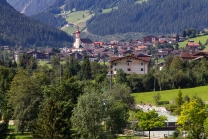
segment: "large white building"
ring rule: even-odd
[[[140,55],[136,56],[132,54],[132,55],[121,57],[110,57],[110,61],[112,74],[116,74],[116,70],[118,69],[122,69],[125,73],[130,74],[134,73],[139,74],[147,74],[149,70],[150,60],[151,62],[151,57],[147,55]]]

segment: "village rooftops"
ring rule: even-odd
[[[110,61],[112,62],[126,57],[130,57],[138,59],[146,62],[150,62],[151,58],[150,56],[142,54],[138,54],[140,55],[135,56],[137,55],[132,55],[120,57],[110,57]]]

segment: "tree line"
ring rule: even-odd
[[[109,66],[95,62],[90,62],[85,52],[83,61],[79,61],[71,57],[67,57],[64,63],[62,63],[59,54],[52,58],[50,67],[46,64],[42,66],[39,65],[37,60],[31,56],[25,53],[20,56],[18,64],[13,61],[9,62],[11,57],[1,59],[0,66],[0,116],[3,117],[3,123],[0,124],[0,137],[5,138],[8,134],[8,121],[13,118],[16,122],[16,130],[23,134],[29,130],[33,138],[69,139],[70,138],[91,138],[95,139],[100,138],[111,139],[116,138],[118,134],[125,133],[124,129],[141,130],[145,129],[150,131],[154,126],[164,126],[165,116],[160,116],[154,111],[145,112],[135,109],[135,100],[130,94],[135,91],[145,91],[152,90],[155,84],[156,89],[168,89],[173,87],[177,88],[178,86],[185,87],[192,87],[195,85],[202,85],[207,83],[207,61],[204,59],[195,63],[182,62],[178,57],[171,57],[166,59],[166,67],[161,72],[155,67],[147,75],[138,75],[134,74],[127,76],[122,70],[118,70],[113,80],[112,89],[110,89],[110,77],[106,76]],[[204,109],[204,104],[200,104],[201,100],[197,98],[189,99],[182,99],[182,92],[177,95],[176,108],[176,113],[188,107],[194,112]],[[201,125],[204,121],[206,117],[206,113],[199,114],[201,120],[196,121],[201,129]],[[177,122],[181,122],[186,130],[186,121],[182,119]],[[5,51],[1,50],[0,54],[3,55]],[[193,128],[190,128],[190,133],[192,133]],[[187,115],[186,112],[180,116]],[[198,132],[194,137],[199,136]],[[140,122],[135,124],[135,120]],[[201,134],[205,130],[200,130]],[[12,133],[8,135],[12,138]],[[131,116],[128,114],[131,110]]]

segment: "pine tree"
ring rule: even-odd
[[[92,74],[90,62],[88,57],[86,53],[84,53],[84,58],[83,62],[81,66],[80,77],[81,80],[88,80],[92,78]]]
[[[33,138],[38,139],[69,139],[71,138],[71,134],[70,130],[71,126],[70,118],[72,107],[70,106],[72,106],[70,102],[56,102],[55,99],[51,98],[49,98],[44,107],[42,111],[39,113],[38,118],[36,121],[33,137]]]

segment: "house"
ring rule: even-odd
[[[142,55],[135,55],[131,54],[131,55],[120,57],[110,57],[110,64],[112,68],[111,71],[113,75],[116,74],[116,70],[118,69],[122,69],[125,73],[130,74],[134,73],[139,74],[147,74],[149,70],[149,66],[150,64],[151,58],[150,56],[141,54]]]
[[[193,60],[197,60],[202,58],[206,58],[208,61],[208,52],[181,52],[180,58],[183,60],[189,60],[189,61]]]
[[[26,53],[33,57],[37,59],[38,60],[42,61],[49,60],[48,56],[45,54],[40,52],[34,51],[30,51],[32,52],[28,52]]]
[[[156,41],[158,41],[160,40],[156,37],[152,35],[147,36],[143,37],[142,42],[145,43],[152,43]]]
[[[160,59],[163,59],[168,56],[168,51],[160,51],[157,53],[157,57]]]
[[[192,52],[198,52],[200,44],[199,46],[199,43],[189,42],[188,43],[186,46],[187,51]]]

